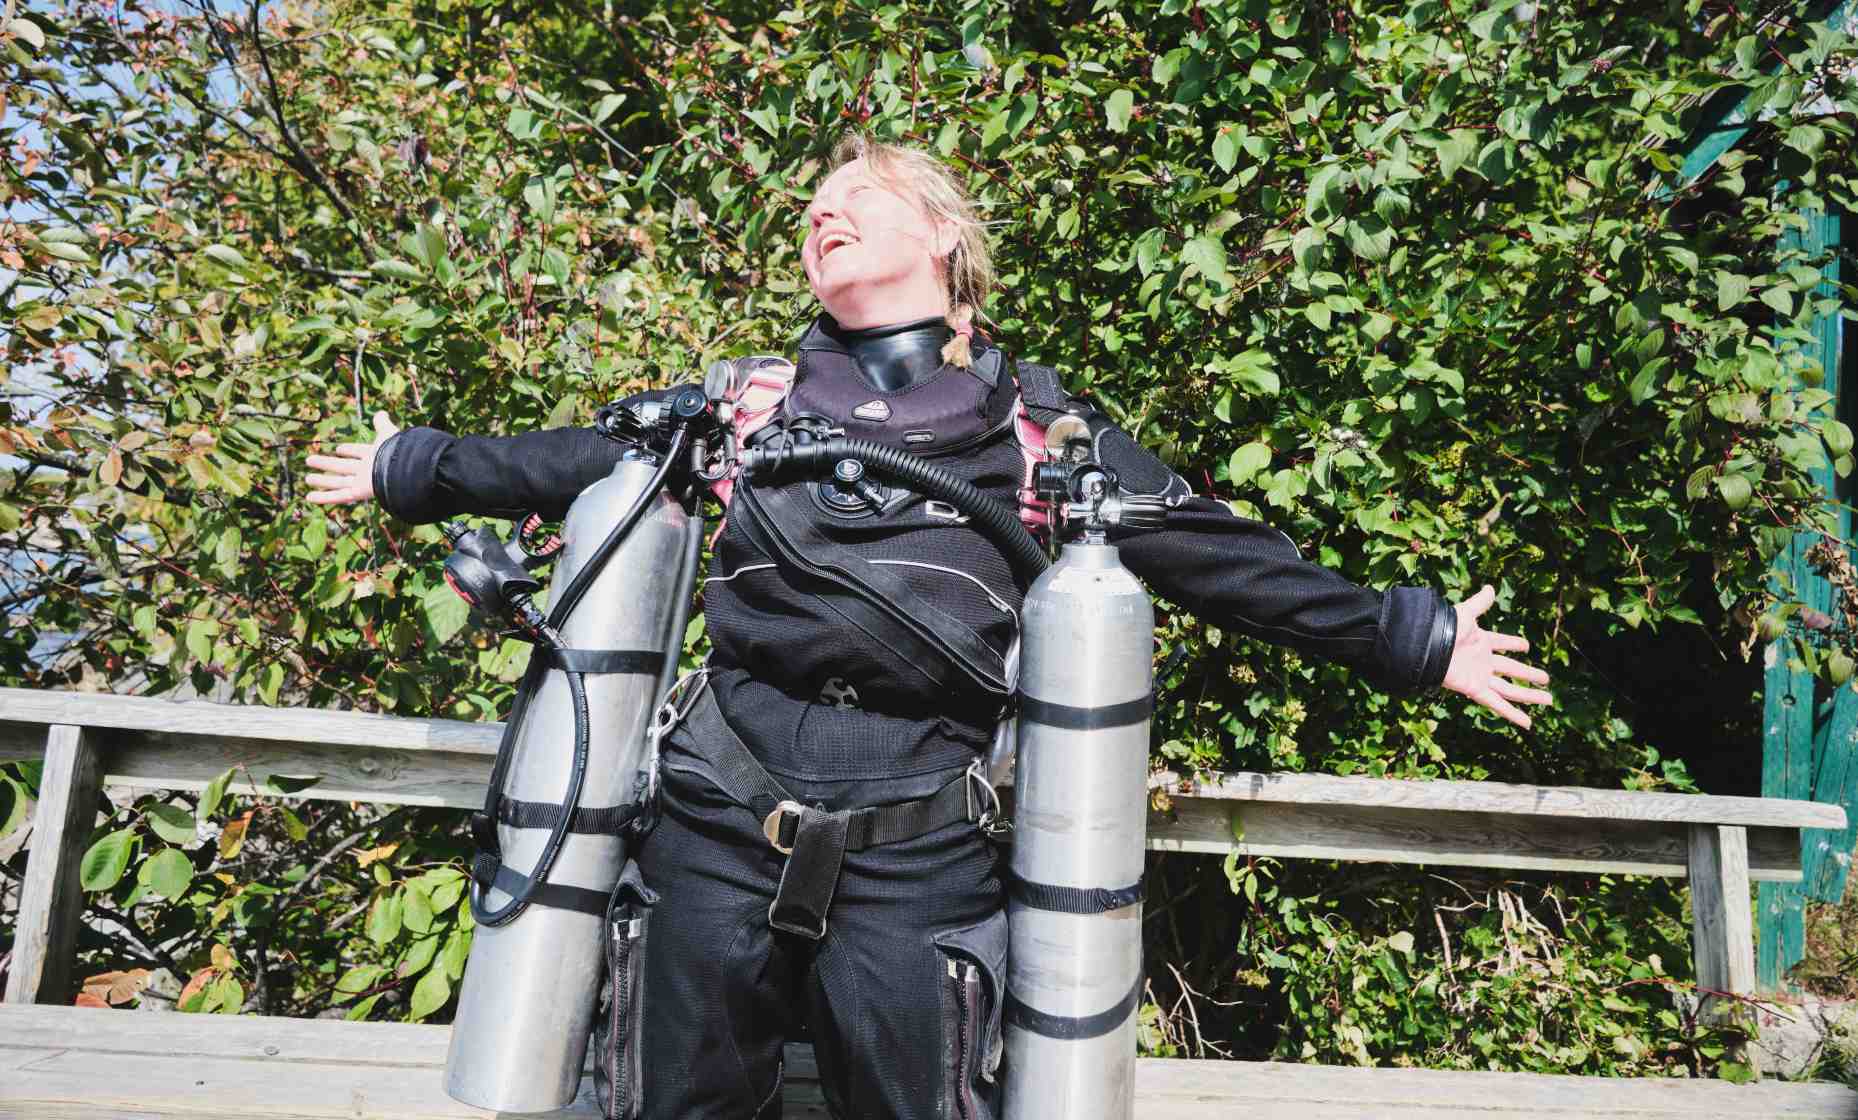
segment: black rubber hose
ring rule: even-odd
[[[1044,548],[1019,519],[1017,510],[1003,507],[966,480],[907,451],[871,441],[857,439],[837,438],[805,445],[753,449],[741,455],[742,471],[751,475],[783,472],[790,468],[820,475],[831,470],[839,460],[852,459],[908,484],[928,496],[946,501],[973,520],[977,528],[999,545],[1028,585],[1051,565]]]
[[[670,471],[681,455],[685,446],[687,429],[680,426],[675,432],[659,469],[628,510],[578,572],[557,603],[551,601],[548,617],[549,626],[560,628],[604,568],[612,553],[647,511],[661,490]]]
[[[590,746],[590,718],[582,673],[569,670],[565,673],[574,710],[575,738],[568,787],[561,801],[561,812],[522,888],[502,906],[493,911],[484,905],[490,887],[472,880],[469,901],[474,920],[480,925],[494,927],[506,924],[521,914],[551,869],[570,830],[574,809],[578,806],[588,766]],[[496,771],[492,778],[493,804],[501,800],[502,782],[514,741],[515,732],[521,721],[531,690],[526,688],[519,696],[499,747]],[[491,828],[498,828],[494,807],[486,806],[492,815]],[[538,691],[542,682],[539,677],[534,683]],[[557,640],[552,648],[563,648]]]

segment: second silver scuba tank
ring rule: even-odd
[[[660,486],[662,475],[653,460],[626,459],[574,500],[563,526],[564,547],[555,564],[549,602],[556,603],[627,512],[643,499],[649,505],[603,564],[579,603],[560,624],[560,639],[576,660],[564,662],[539,645],[532,656],[550,664],[519,715],[502,790],[504,808],[495,825],[502,870],[480,899],[492,911],[508,905],[525,876],[536,866],[570,781],[577,734],[575,703],[563,666],[582,666],[588,739],[577,820],[590,823],[567,834],[532,903],[502,925],[478,924],[462,983],[446,1066],[445,1089],[454,1098],[478,1107],[509,1112],[537,1112],[564,1108],[576,1097],[594,1012],[603,951],[603,908],[627,861],[627,839],[618,827],[601,830],[603,817],[619,820],[638,799],[646,727],[681,649],[701,522]]]
[[[1142,992],[1142,906],[1154,615],[1149,595],[1105,535],[1110,524],[1134,530],[1159,527],[1165,511],[1158,499],[1120,494],[1114,475],[1090,462],[1041,466],[1041,485],[1064,511],[1055,529],[1082,528],[1081,538],[1065,544],[1057,562],[1034,582],[1023,601],[1013,833],[1008,901],[1009,943],[1005,1020],[1005,1120],[1127,1120],[1133,1115],[1136,1015]],[[1081,458],[1077,440],[1054,427],[1047,440]]]

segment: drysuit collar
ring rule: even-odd
[[[863,379],[876,391],[895,392],[926,382],[944,366],[941,350],[953,333],[941,315],[906,322],[859,329],[842,328],[830,314],[821,313],[801,342],[802,348],[835,350],[849,354]]]

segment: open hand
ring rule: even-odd
[[[373,499],[372,470],[375,456],[382,444],[399,430],[384,411],[378,411],[372,416],[376,437],[370,444],[344,443],[336,447],[334,456],[311,454],[306,460],[308,466],[319,473],[308,474],[305,479],[311,489],[306,500],[318,504],[349,504]]]
[[[1516,683],[1546,685],[1550,678],[1546,672],[1505,655],[1526,652],[1530,643],[1523,637],[1492,632],[1479,626],[1478,619],[1494,603],[1495,589],[1487,584],[1475,596],[1454,606],[1457,616],[1456,642],[1442,685],[1471,699],[1526,730],[1533,726],[1530,717],[1518,708],[1518,704],[1536,705],[1553,703],[1550,692]]]

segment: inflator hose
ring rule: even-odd
[[[816,473],[828,473],[839,460],[851,459],[909,484],[928,496],[948,502],[973,520],[977,528],[999,545],[1028,585],[1051,565],[1044,548],[1020,521],[1017,511],[1001,506],[967,480],[912,453],[872,441],[839,437],[804,445],[756,448],[741,454],[741,470],[750,475],[778,472],[792,466]]]

